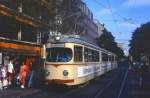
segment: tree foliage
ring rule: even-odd
[[[150,44],[148,44],[150,41],[150,22],[146,23],[142,25],[133,32],[132,37],[132,38],[129,45],[130,47],[129,53],[133,56],[133,59],[138,60],[139,60],[141,55],[145,54],[150,53]]]
[[[98,45],[101,47],[114,53],[120,58],[124,56],[124,54],[123,50],[118,47],[116,41],[115,43],[115,39],[114,36],[110,33],[112,32],[108,32],[105,28],[103,31],[103,33],[97,40]]]

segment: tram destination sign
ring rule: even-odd
[[[50,46],[55,47],[62,47],[66,46],[62,43],[58,44],[53,44]]]

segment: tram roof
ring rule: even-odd
[[[111,52],[109,52],[109,51],[102,48],[97,45],[96,42],[95,42],[92,40],[90,40],[84,37],[82,37],[78,35],[64,35],[62,36],[61,36],[60,40],[56,41],[57,40],[52,40],[49,42],[56,43],[60,43],[65,42],[63,43],[67,42],[71,42],[81,44],[83,44],[94,48],[99,49],[110,54],[115,54]]]

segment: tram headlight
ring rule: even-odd
[[[57,41],[59,41],[61,39],[60,36],[56,36],[55,39]]]
[[[68,76],[69,73],[68,70],[64,70],[63,73],[64,76]]]

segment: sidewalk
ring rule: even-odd
[[[134,95],[134,98],[150,98],[150,71],[145,74],[145,76],[140,76],[138,72],[136,71],[134,71],[133,74],[135,75],[136,79],[134,80],[134,84],[133,85],[135,86],[133,92],[132,90],[132,94]],[[141,79],[144,78],[146,79]]]
[[[9,88],[11,89],[0,90],[0,98],[22,98],[29,95],[35,94],[40,92],[40,90],[36,89],[31,88],[33,89],[28,89],[14,88]]]

